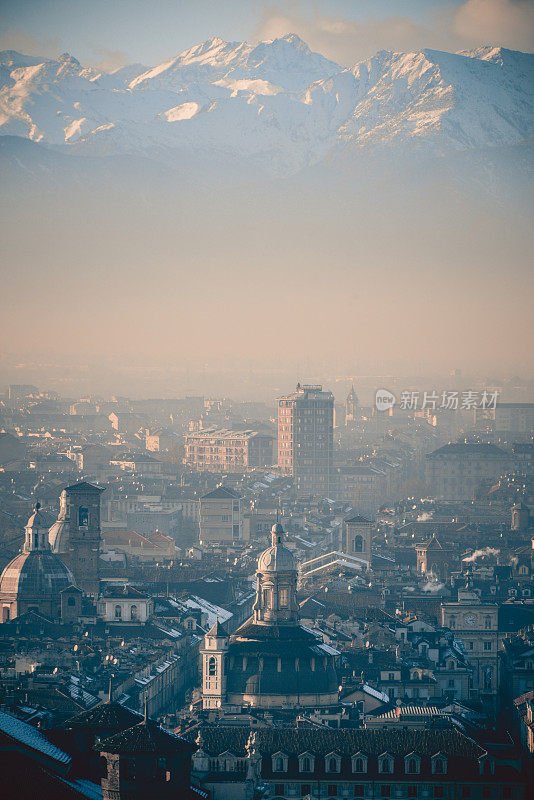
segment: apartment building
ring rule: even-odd
[[[426,479],[431,495],[441,499],[472,501],[479,492],[485,490],[512,466],[513,462],[509,454],[495,445],[484,443],[466,443],[462,442],[445,445],[426,456]]]
[[[324,391],[321,385],[297,385],[295,392],[280,398],[278,402],[278,465],[285,474],[293,476],[299,491],[323,495],[329,492],[333,478],[333,445],[334,399],[332,392]]]
[[[243,521],[242,498],[234,491],[227,487],[220,486],[200,498],[200,542],[230,542],[243,538]]]
[[[200,431],[187,434],[185,441],[185,457],[184,462],[188,467],[200,471],[223,472],[243,472],[249,469],[268,467],[274,463],[274,437],[268,434],[252,430],[237,431],[220,428],[210,428]]]

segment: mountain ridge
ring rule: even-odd
[[[313,51],[295,33],[265,42],[227,42],[215,36],[151,68],[135,63],[107,73],[83,66],[68,52],[55,59],[41,59],[11,51],[0,52],[0,135],[18,136],[71,153],[104,156],[134,154],[174,164],[177,154],[199,164],[214,157],[273,178],[315,165],[357,159],[378,151],[388,158],[404,158],[407,153],[432,159],[476,148],[509,146],[529,141],[534,135],[534,56],[492,45],[457,53],[426,49],[410,52],[381,51],[347,69]]]

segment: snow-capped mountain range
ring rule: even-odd
[[[284,175],[308,167],[377,152],[416,152],[434,157],[475,149],[516,145],[527,142],[534,134],[534,56],[497,47],[487,47],[455,54],[430,50],[407,53],[382,52],[347,69],[314,52],[295,34],[260,43],[229,43],[214,37],[155,67],[132,64],[110,73],[97,73],[66,53],[56,60],[26,56],[13,51],[0,52],[0,134],[24,138],[67,153],[96,156],[137,154],[171,164],[185,160],[201,161],[207,157],[255,167],[269,175]]]

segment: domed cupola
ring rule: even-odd
[[[284,532],[280,523],[276,523],[273,527],[271,533],[271,546],[261,554],[258,561],[256,602],[253,607],[254,621],[268,624],[281,623],[296,623],[298,619],[298,606],[296,597],[297,577],[297,567],[293,554],[284,544]]]
[[[25,528],[25,538],[23,551],[6,566],[0,577],[0,605],[4,622],[29,610],[35,610],[50,618],[58,618],[60,609],[60,592],[73,585],[74,580],[70,571],[60,558],[51,552],[48,537],[48,525],[43,516],[37,502]]]
[[[297,569],[294,557],[290,550],[284,546],[283,541],[284,532],[281,524],[277,523],[272,527],[271,534],[271,547],[264,551],[261,555],[258,561],[258,572],[296,571]]]

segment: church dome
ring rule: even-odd
[[[62,553],[68,551],[69,537],[69,527],[67,522],[62,519],[58,519],[49,529],[48,535],[50,546],[54,553]]]
[[[4,599],[20,600],[37,598],[42,599],[57,599],[61,591],[74,584],[74,579],[71,572],[60,558],[51,552],[48,539],[48,531],[46,521],[40,510],[40,504],[37,502],[25,528],[24,551],[12,559],[3,571],[0,577],[0,596]]]
[[[283,545],[283,529],[280,523],[276,523],[271,529],[272,545],[260,555],[257,568],[259,572],[297,571],[297,567],[294,557],[291,551]]]
[[[15,557],[5,568],[0,578],[0,595],[4,597],[8,595],[20,599],[38,597],[57,597],[62,590],[74,584],[74,578],[69,570],[59,557],[49,551],[34,550],[29,552],[24,552]]]

